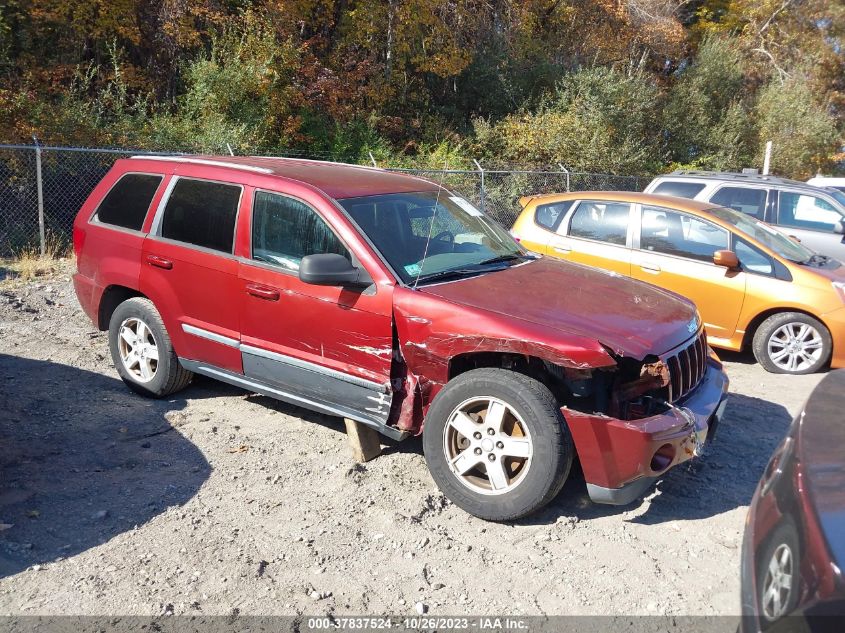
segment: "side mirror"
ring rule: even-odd
[[[341,255],[329,253],[308,255],[301,259],[299,271],[299,278],[302,282],[314,285],[335,286],[352,286],[369,285],[369,276],[353,266],[347,258]]]
[[[740,263],[736,254],[730,250],[719,250],[713,253],[713,261],[715,265],[725,267],[729,269],[735,269],[739,268]]]
[[[836,234],[845,235],[845,220],[840,220],[834,225],[833,232]]]

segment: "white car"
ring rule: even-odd
[[[787,235],[796,237],[807,247],[822,254],[845,262],[845,192],[833,187],[823,187],[777,177],[747,173],[717,172],[679,170],[669,174],[658,176],[645,188],[645,192],[693,199],[736,210],[773,225]]]
[[[808,180],[807,183],[815,186],[824,187],[829,187],[845,192],[845,177],[816,176]]]

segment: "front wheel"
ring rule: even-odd
[[[757,572],[758,608],[765,622],[771,623],[791,612],[797,604],[800,590],[799,583],[800,546],[797,532],[791,520],[786,519],[774,531],[765,549],[759,559]]]
[[[816,372],[829,360],[832,350],[832,341],[829,331],[822,323],[807,314],[795,312],[776,313],[764,320],[755,333],[753,341],[753,350],[755,357],[764,369],[772,373],[807,374]]]
[[[527,515],[543,507],[557,495],[568,476],[574,452],[571,436],[554,396],[543,384],[529,377],[502,369],[477,369],[465,373],[448,383],[434,400],[426,417],[423,440],[426,462],[436,484],[452,502],[474,516],[491,521],[513,520]]]

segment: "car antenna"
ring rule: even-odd
[[[437,210],[439,203],[439,199],[442,189],[443,180],[445,179],[446,172],[448,165],[448,159],[444,161],[444,167],[438,185],[438,189],[429,230],[429,234],[426,243],[420,267],[417,273],[413,288],[415,290],[416,290],[426,260],[430,242],[432,238],[434,224],[436,219]]]

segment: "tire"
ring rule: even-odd
[[[529,377],[507,370],[486,368],[466,372],[448,383],[436,397],[427,414],[423,437],[424,454],[431,475],[442,492],[456,505],[474,516],[491,521],[509,521],[531,514],[545,505],[559,493],[570,471],[574,452],[572,439],[565,420],[553,395],[543,384]],[[491,425],[483,422],[492,414]]]
[[[122,302],[112,314],[109,325],[109,345],[114,365],[121,378],[130,389],[144,396],[156,398],[164,397],[185,388],[191,381],[193,374],[181,366],[160,315],[150,300],[142,297],[135,297]]]
[[[793,611],[797,605],[800,593],[800,548],[798,534],[793,522],[787,518],[773,531],[761,555],[757,560],[757,571],[756,596],[758,611],[762,623],[771,623]],[[782,569],[787,561],[789,569],[789,587],[785,589],[783,581],[777,583],[776,587],[772,588],[772,581],[775,576],[772,572],[775,568]],[[777,598],[775,603],[775,593]]]
[[[797,312],[782,312],[768,317],[756,330],[753,340],[753,354],[762,367],[771,373],[802,374],[814,373],[827,364],[832,352],[832,339],[828,330],[820,321],[806,314]]]

